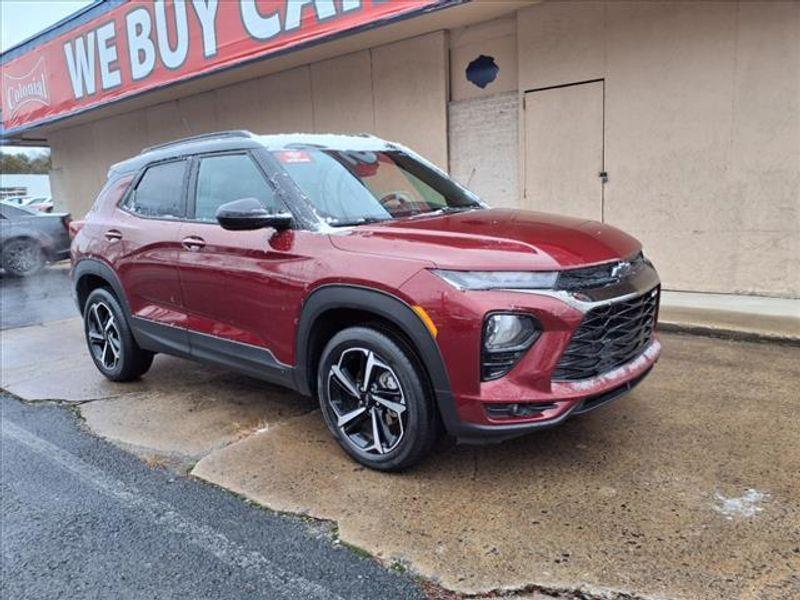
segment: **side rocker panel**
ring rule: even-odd
[[[309,380],[315,374],[309,374],[309,361],[308,350],[312,332],[318,318],[328,310],[339,309],[356,309],[376,314],[398,326],[413,342],[433,385],[437,403],[446,428],[453,435],[457,434],[459,421],[447,371],[436,341],[419,318],[405,302],[387,293],[368,288],[351,285],[328,285],[320,288],[312,293],[304,304],[297,333],[297,345],[295,373],[297,390],[306,395],[310,395],[311,386]]]

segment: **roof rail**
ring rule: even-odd
[[[230,130],[197,135],[183,138],[160,144],[153,145],[145,148],[139,153],[142,154],[156,150],[191,142],[221,138],[246,138],[255,137],[252,132],[245,130]]]

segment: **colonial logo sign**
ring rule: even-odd
[[[3,79],[4,115],[8,117],[14,117],[24,106],[31,105],[48,106],[50,103],[44,57],[40,57],[33,68],[26,73],[19,75],[14,74],[4,69],[2,75]]]
[[[370,27],[467,1],[460,0],[120,0],[97,3],[58,35],[6,53],[0,59],[3,71],[2,134],[16,134],[33,126],[202,75]]]

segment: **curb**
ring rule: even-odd
[[[781,335],[767,332],[745,331],[737,329],[713,326],[673,322],[668,322],[659,321],[657,325],[657,331],[662,332],[709,337],[728,340],[800,347],[800,337],[791,335]]]

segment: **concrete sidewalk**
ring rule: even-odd
[[[659,320],[660,330],[665,331],[677,331],[742,340],[763,341],[773,341],[800,345],[800,299],[778,298],[736,295],[677,292],[664,290],[662,294]]]

